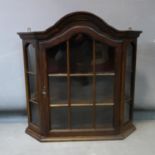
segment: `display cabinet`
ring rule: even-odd
[[[42,32],[32,32],[18,33],[23,42],[23,46],[27,99],[28,125],[26,132],[40,141],[86,140],[88,140],[122,139],[129,135],[135,128],[132,123],[133,115],[134,89],[136,56],[137,37],[140,35],[141,31],[131,31],[133,30],[121,31],[117,30],[107,24],[97,16],[87,12],[76,12],[66,15],[53,26]]]

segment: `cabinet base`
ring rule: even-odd
[[[134,125],[133,124],[129,124],[125,127],[124,127],[123,131],[119,134],[112,135],[96,136],[73,136],[61,137],[63,136],[59,137],[48,137],[50,136],[46,137],[41,135],[34,131],[30,128],[29,127],[26,129],[26,133],[33,137],[34,138],[41,142],[49,142],[66,141],[85,141],[102,140],[122,140],[124,139],[129,135],[136,129]]]

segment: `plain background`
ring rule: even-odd
[[[138,41],[137,68],[136,80],[135,103],[135,107],[141,109],[151,109],[155,108],[155,84],[154,80],[155,74],[155,30],[154,32],[155,24],[155,0],[86,0],[32,0],[0,0],[0,69],[0,110],[21,110],[25,109],[25,94],[24,77],[23,64],[22,47],[22,43],[16,32],[20,32],[27,31],[27,27],[31,27],[32,31],[37,31],[44,30],[52,25],[63,16],[70,12],[81,11],[88,11],[93,13],[99,16],[109,24],[113,26],[118,29],[124,30],[131,26],[135,30],[142,30],[143,32],[141,36]]]

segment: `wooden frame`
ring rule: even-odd
[[[132,123],[133,115],[134,87],[135,77],[136,55],[136,51],[137,39],[141,32],[142,31],[120,31],[115,29],[107,24],[100,18],[88,12],[77,12],[66,15],[55,24],[55,25],[44,31],[40,32],[34,32],[18,33],[23,41],[24,62],[25,70],[25,75],[27,98],[28,126],[26,132],[40,141],[52,141],[85,140],[93,140],[116,139],[122,139],[129,135],[135,128]],[[92,42],[93,66],[91,73],[71,73],[70,68],[70,45],[70,39],[75,35],[81,33],[85,34],[91,37]],[[92,77],[92,103],[87,103],[79,102],[76,104],[72,104],[71,97],[71,77],[80,77],[82,76],[87,77]],[[48,57],[47,50],[62,43],[65,42],[67,58],[67,72],[63,73],[57,73],[53,74],[48,72],[48,63],[47,65]],[[113,48],[115,53],[114,66],[114,72],[96,72],[96,40]],[[48,77],[66,77],[67,81],[67,99],[66,104],[50,104],[49,83]],[[110,76],[114,78],[114,89],[113,102],[96,103],[96,76],[104,77],[106,76]],[[73,107],[92,107],[92,128],[87,129],[81,128],[73,129],[71,123],[72,115],[71,111]],[[111,106],[113,110],[113,128],[96,128],[96,107],[103,107],[101,106],[107,107]],[[67,111],[68,124],[66,129],[51,129],[50,113],[50,109],[55,108],[61,109],[59,108],[66,107]],[[125,101],[125,87],[126,83],[125,79],[126,75],[126,62],[127,56],[126,52],[130,43],[133,47],[132,67],[131,80],[131,90],[129,90],[131,94],[129,101]],[[29,70],[28,65],[29,62],[27,54],[28,51],[27,46],[31,43],[35,49],[36,63],[36,73]],[[30,88],[35,81],[36,85],[37,101],[30,98],[30,91],[36,91]],[[130,102],[128,114],[130,121],[124,122],[125,102]],[[36,76],[34,81],[29,81],[28,76]],[[32,103],[36,105],[34,109],[30,108]]]

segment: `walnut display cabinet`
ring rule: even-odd
[[[141,32],[129,30],[125,31],[120,31],[110,26],[97,16],[87,12],[77,12],[66,15],[53,26],[42,32],[32,32],[18,33],[23,42],[23,46],[25,70],[26,87],[27,97],[28,127],[26,130],[27,133],[40,141],[57,141],[80,140],[96,140],[123,139],[136,129],[132,123],[133,115],[134,87],[135,75],[136,53],[137,39]]]

